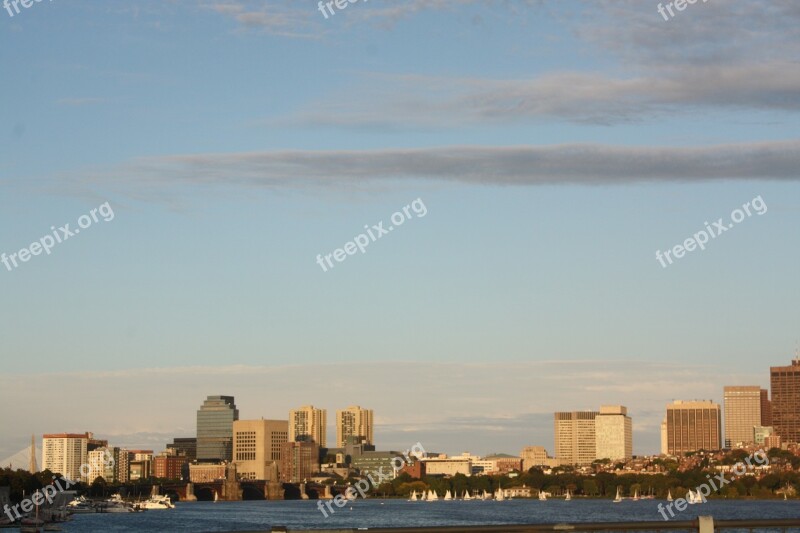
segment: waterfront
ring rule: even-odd
[[[279,525],[295,528],[347,528],[509,524],[609,521],[653,521],[662,520],[657,507],[664,500],[625,501],[615,505],[609,500],[551,500],[544,502],[533,500],[492,501],[410,502],[403,500],[388,500],[370,499],[356,501],[326,518],[319,512],[316,501],[267,501],[178,503],[173,511],[153,511],[131,514],[91,514],[74,516],[72,521],[62,525],[63,531],[74,533],[93,532],[234,531],[257,530],[268,531],[272,526]],[[711,500],[705,504],[691,506],[677,516],[676,520],[689,520],[701,514],[714,516],[717,520],[734,519],[800,518],[800,501],[764,500]]]

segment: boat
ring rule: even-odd
[[[452,496],[450,490],[447,490],[445,494],[444,499],[445,501],[449,501],[452,500]]]
[[[692,504],[705,503],[705,501],[700,495],[695,493],[691,490],[690,489],[686,496],[686,499],[689,504]]]
[[[148,510],[160,510],[172,509],[176,508],[168,496],[160,495],[155,495],[146,500],[140,503],[140,508]]]
[[[673,500],[673,498],[671,494],[671,490],[668,490],[667,501],[672,502]]]
[[[491,499],[491,497],[489,493],[484,489],[481,498],[483,500],[487,500]]]
[[[428,501],[437,501],[439,498],[437,493],[432,490],[429,490],[428,499]]]
[[[634,495],[632,499],[633,501],[637,501],[641,498],[639,498],[638,488],[636,489],[635,490]]]
[[[547,500],[547,496],[544,490],[543,489],[539,491],[538,498],[541,501],[545,501]]]
[[[622,501],[622,499],[619,487],[617,489],[615,500],[614,498],[613,503],[618,503]]]
[[[410,498],[408,501],[418,501],[418,497],[416,491],[414,491],[416,490],[412,491]]]
[[[504,493],[502,488],[498,488],[498,489],[495,494],[495,498],[493,498],[497,501],[503,501],[505,500]]]
[[[217,491],[215,489],[214,496],[214,501],[215,503],[219,501],[219,496]]]
[[[566,493],[565,500],[566,501],[571,501],[572,498],[570,492],[568,488]]]
[[[463,498],[463,500],[467,501],[473,499],[470,494],[469,491],[465,491]]]

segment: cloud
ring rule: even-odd
[[[765,180],[796,181],[800,165],[800,140],[690,147],[636,147],[589,144],[502,147],[478,146],[340,151],[310,151],[304,150],[217,154],[192,154],[141,158],[106,171],[82,173],[90,177],[75,183],[80,186],[114,188],[143,197],[146,190],[160,190],[183,186],[238,186],[246,188],[299,189],[341,187],[357,188],[393,183],[404,180],[422,180],[479,185],[507,185],[528,186],[558,184],[606,185],[646,182],[700,182],[714,180]]]
[[[603,404],[626,404],[634,421],[634,444],[638,453],[658,451],[659,424],[665,404],[676,397],[686,399],[720,397],[723,384],[752,382],[751,375],[717,375],[711,367],[630,360],[572,360],[524,362],[502,361],[479,363],[413,361],[332,363],[308,365],[145,368],[62,373],[0,376],[0,403],[15,406],[5,411],[4,427],[12,428],[0,435],[0,457],[13,454],[28,445],[31,434],[90,431],[116,445],[160,450],[174,437],[194,435],[196,411],[207,394],[234,394],[242,419],[269,418],[285,419],[290,409],[307,403],[328,409],[331,424],[336,410],[355,403],[375,410],[376,438],[379,449],[405,449],[418,440],[431,450],[455,453],[468,449],[476,453],[506,451],[514,453],[526,445],[542,445],[552,449],[552,415],[553,411],[596,410]],[[58,408],[58,397],[69,395],[69,409]],[[303,388],[297,389],[297,376],[303,376]],[[335,441],[335,431],[329,426],[329,441]],[[142,383],[147,384],[147,394],[142,394]],[[16,402],[23,395],[31,401]]]

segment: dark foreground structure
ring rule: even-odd
[[[755,532],[765,531],[800,532],[800,518],[790,519],[738,520],[714,521],[713,517],[700,517],[696,520],[688,521],[579,523],[567,524],[569,523],[526,525],[457,526],[396,528],[320,529],[291,529],[275,525],[269,532],[249,532],[251,533],[358,533],[364,531],[372,533],[529,533],[554,532],[612,532],[617,531],[622,532],[633,531],[637,532],[684,531],[703,533],[712,533],[737,530]]]

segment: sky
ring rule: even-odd
[[[406,449],[416,442],[445,453],[515,453],[528,444],[553,449],[553,412],[626,405],[633,420],[635,454],[657,453],[665,404],[674,399],[721,399],[723,385],[769,385],[769,366],[789,364],[799,340],[797,263],[800,258],[800,134],[800,5],[775,1],[697,3],[665,20],[651,1],[361,0],[324,16],[314,1],[58,0],[0,12],[0,70],[5,81],[0,109],[0,253],[16,258],[0,264],[0,458],[28,446],[31,434],[91,431],[115,445],[159,450],[174,437],[194,435],[195,413],[207,395],[234,395],[242,418],[286,418],[289,409],[312,403],[329,412],[355,404],[374,409],[378,449]],[[703,249],[672,251],[700,232],[711,233]]]

